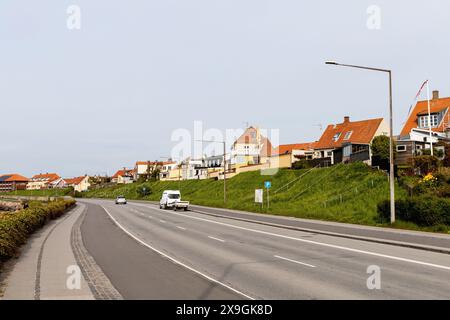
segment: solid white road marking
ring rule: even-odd
[[[279,259],[288,261],[294,263],[310,267],[315,268],[315,266],[310,264],[305,263],[298,261],[283,257],[282,256],[274,255],[274,257]]]
[[[140,239],[123,227],[110,213],[106,208],[102,206],[102,207],[115,224],[127,234],[135,240],[146,247],[154,251],[170,260],[174,263],[179,265],[191,271],[200,275],[208,280],[218,284],[238,294],[242,295],[242,296],[251,300],[256,300],[250,296],[219,281],[193,268],[175,259],[163,252],[153,247]]]
[[[172,211],[168,213],[184,217],[191,219],[203,221],[215,224],[229,227],[242,230],[258,233],[281,238],[312,244],[347,251],[390,259],[405,262],[426,266],[431,267],[442,269],[450,271],[450,266],[439,265],[411,259],[388,255],[374,252],[357,249],[341,246],[326,243],[287,236],[270,232],[243,227],[238,226],[226,223],[215,221],[207,219],[184,214]],[[151,207],[147,205],[141,205],[154,210],[162,210],[157,208]]]
[[[209,238],[217,241],[224,242],[226,241],[224,240],[210,236],[207,237]]]
[[[177,228],[182,230],[186,230],[186,228],[178,226],[177,227]]]
[[[162,223],[166,223],[166,221],[164,220],[158,220]]]

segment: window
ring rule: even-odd
[[[429,116],[427,115],[425,116],[420,116],[419,119],[419,128],[429,128]],[[431,114],[431,127],[433,128],[438,127],[438,114]]]
[[[343,149],[343,156],[346,157],[350,157],[350,156],[352,152],[352,145],[346,145]]]
[[[345,140],[349,140],[353,132],[354,131],[349,131],[345,134],[344,139]]]
[[[416,150],[421,150],[422,148],[422,146],[420,145],[416,145]]]
[[[406,150],[406,145],[397,145],[397,152],[405,152]]]
[[[334,141],[336,142],[339,138],[341,134],[342,133],[336,133],[333,138]]]
[[[332,157],[333,153],[332,151],[327,151],[327,157]]]

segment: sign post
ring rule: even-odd
[[[259,203],[261,204],[261,208],[263,208],[263,189],[255,189],[255,203]]]
[[[269,190],[271,187],[271,182],[269,181],[265,181],[264,184],[265,187],[267,192],[267,206],[268,210],[270,206],[269,195]]]

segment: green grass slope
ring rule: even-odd
[[[377,203],[389,197],[389,188],[387,176],[379,171],[373,170],[362,163],[355,163],[348,165],[341,164],[333,167],[308,170],[299,170],[281,169],[274,175],[264,175],[259,171],[243,173],[227,180],[227,208],[256,212],[360,224],[377,225]],[[188,200],[195,204],[217,207],[225,207],[223,201],[223,181],[210,180],[166,181],[148,182],[140,184],[119,185],[109,188],[93,190],[84,194],[85,197],[102,198],[114,198],[119,195],[124,195],[127,199],[158,200],[165,189],[180,189],[184,200]],[[264,181],[272,181],[270,192],[270,210],[265,203],[263,208],[254,202],[255,189],[263,187]],[[136,189],[144,186],[153,192],[145,197],[140,196]],[[397,198],[402,198],[406,196],[403,189],[397,187]],[[266,201],[266,192],[263,199]]]

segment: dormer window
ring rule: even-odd
[[[422,115],[424,116],[419,116],[418,122],[419,128],[429,128],[430,125],[429,124],[428,119],[429,121],[429,116],[427,115]],[[434,128],[438,127],[438,114],[431,114],[431,127]]]
[[[334,142],[335,142],[340,138],[341,134],[342,133],[336,133],[333,138]]]
[[[349,131],[345,134],[344,139],[345,140],[349,140],[353,132],[354,131]]]

